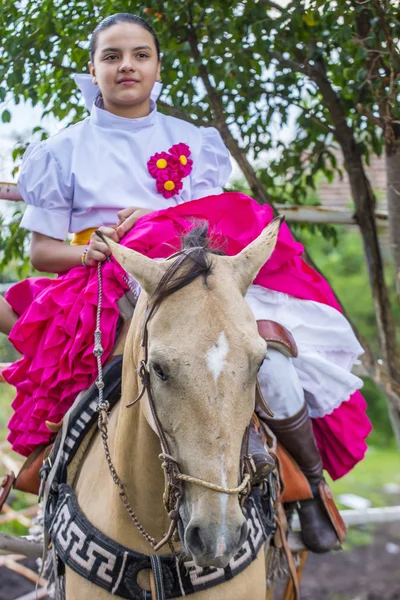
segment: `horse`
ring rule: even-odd
[[[241,471],[242,444],[254,411],[257,372],[266,356],[266,342],[259,336],[255,319],[244,298],[247,289],[274,249],[281,221],[278,217],[248,246],[235,257],[212,251],[202,228],[195,228],[187,235],[181,252],[166,261],[156,261],[116,243],[104,236],[114,258],[141,286],[141,292],[124,342],[121,399],[109,416],[107,434],[110,461],[124,487],[124,493],[141,522],[142,532],[132,522],[104,455],[104,440],[98,432],[84,453],[73,487],[80,507],[93,526],[129,549],[148,555],[161,555],[163,550],[150,545],[143,532],[153,540],[161,539],[171,526],[171,519],[179,520],[180,548],[192,559],[196,567],[215,567],[222,570],[240,549],[247,535],[247,527],[240,500],[246,481]],[[245,600],[264,600],[269,596],[266,587],[265,543],[252,563],[234,578],[212,588],[198,591],[192,595],[193,600]],[[103,600],[113,597],[108,591],[96,586],[67,567],[65,576],[66,600],[81,600],[93,597]],[[182,475],[179,514],[168,515],[165,509],[165,470],[173,470],[177,464]],[[144,590],[151,590],[154,583],[150,570],[142,570],[137,580]],[[168,456],[160,435],[168,442]]]

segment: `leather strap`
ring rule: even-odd
[[[279,502],[277,506],[277,513],[275,518],[277,526],[277,531],[279,534],[281,546],[284,552],[286,557],[293,586],[294,600],[300,600],[300,592],[298,576],[296,566],[294,562],[293,556],[288,543],[286,534],[288,529],[286,515],[282,503]]]
[[[301,551],[296,553],[300,560],[300,564],[296,568],[297,576],[300,587],[304,567],[307,559],[308,553],[307,551]],[[293,581],[291,577],[287,581],[282,599],[283,600],[293,600],[294,590]]]
[[[20,491],[26,492],[38,495],[40,484],[39,472],[47,453],[52,445],[49,446],[45,445],[41,445],[34,449],[23,465],[15,481],[14,488]]]
[[[261,409],[265,412],[267,416],[273,418],[274,414],[268,405],[262,393],[261,387],[258,381],[256,383],[256,406],[260,406]]]
[[[163,579],[163,574],[161,562],[159,555],[150,555],[150,559],[152,567],[152,570],[150,574],[150,578],[152,595],[153,600],[165,600],[165,593]]]
[[[338,537],[341,544],[343,543],[346,537],[346,533],[347,529],[345,524],[338,510],[334,501],[332,493],[329,486],[323,479],[318,486],[318,492]]]
[[[286,356],[294,358],[298,356],[298,351],[296,343],[292,335],[288,329],[282,325],[272,320],[259,320],[257,323],[259,335],[265,340],[270,347],[278,350]]]
[[[15,480],[15,474],[12,472],[8,472],[2,479],[0,483],[0,513],[7,500]]]
[[[313,494],[310,484],[298,465],[278,441],[276,455],[278,459],[279,470],[282,487],[282,491],[280,499],[282,503],[288,503],[305,500],[313,498]]]

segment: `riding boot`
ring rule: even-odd
[[[313,552],[322,553],[333,549],[338,543],[338,537],[322,501],[318,489],[319,484],[323,481],[323,470],[322,461],[316,443],[306,403],[298,413],[290,417],[283,419],[263,418],[278,440],[296,462],[308,480],[314,497],[297,503],[297,508],[299,516],[303,541],[306,547]]]
[[[254,414],[250,427],[248,450],[254,462],[255,468],[256,470],[253,479],[253,484],[258,485],[267,478],[268,474],[274,470],[276,466],[275,461],[268,451],[264,442],[262,432],[260,427],[257,427],[257,418]]]

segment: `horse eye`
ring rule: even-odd
[[[152,369],[154,373],[157,377],[163,381],[166,381],[168,378],[164,371],[163,370],[160,364],[156,363],[153,363],[152,365]]]

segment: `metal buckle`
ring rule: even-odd
[[[39,472],[40,482],[40,484],[38,494],[38,502],[40,503],[43,498],[43,495],[46,482],[53,465],[52,464],[50,457],[47,457],[43,462],[43,464]]]

